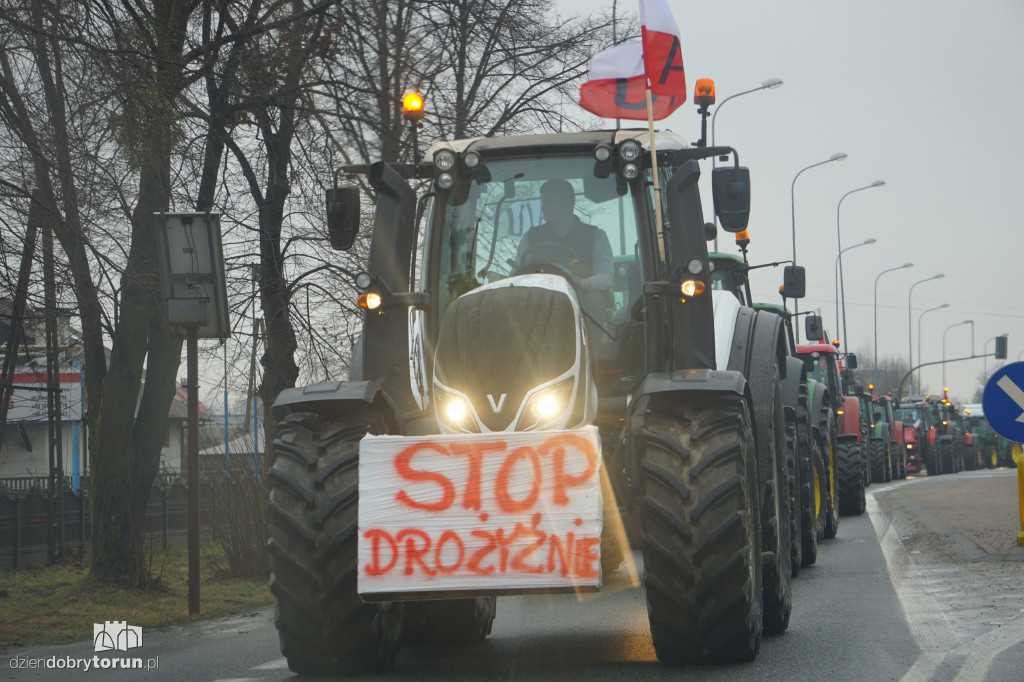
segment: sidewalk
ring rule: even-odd
[[[918,504],[938,520],[954,529],[988,554],[1011,560],[1024,560],[1024,547],[1017,547],[1017,536],[1021,529],[1021,523],[1016,470],[999,469],[966,475],[959,474],[928,478],[927,482],[902,487],[897,494]]]

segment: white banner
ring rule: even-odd
[[[603,520],[600,480],[601,453],[597,427],[569,431],[523,432],[412,437],[367,436],[360,443],[358,590],[363,596],[434,592],[472,592],[482,594],[530,591],[575,590],[600,587],[600,540]]]

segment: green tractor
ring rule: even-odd
[[[644,129],[460,140],[434,144],[417,165],[376,164],[345,169],[364,176],[376,197],[368,270],[355,277],[365,311],[348,378],[283,391],[272,409],[281,426],[270,477],[270,550],[276,625],[289,668],[303,674],[354,673],[391,666],[404,639],[440,643],[479,641],[489,634],[499,595],[552,589],[514,589],[475,573],[453,589],[431,588],[439,576],[423,573],[429,559],[458,579],[464,567],[459,554],[441,555],[446,535],[420,534],[390,548],[408,554],[402,591],[375,593],[368,565],[358,559],[371,540],[360,524],[362,496],[399,500],[404,493],[362,476],[366,434],[392,434],[386,441],[402,449],[409,483],[446,491],[440,474],[409,465],[410,448],[442,437],[456,439],[466,458],[452,458],[451,466],[492,465],[478,453],[495,441],[598,433],[605,526],[638,527],[651,634],[658,659],[668,662],[745,661],[755,657],[763,634],[786,630],[792,607],[792,562],[784,400],[788,338],[780,316],[744,306],[730,293],[712,289],[698,182],[701,160],[730,154],[734,161],[711,175],[716,211],[725,230],[743,230],[749,212],[749,177],[730,147],[693,146],[669,132],[658,132],[656,158]],[[345,184],[326,193],[331,245],[351,250],[359,228],[359,191]],[[576,557],[573,570],[613,570],[630,547],[624,537],[601,532],[599,551],[588,544]],[[508,456],[525,474],[560,461],[521,449]],[[499,571],[513,581],[560,564],[549,557],[548,567],[509,560]],[[510,501],[506,513],[525,534],[543,532]],[[438,512],[426,504],[420,515],[425,529]],[[660,198],[652,184],[655,168],[661,183]]]
[[[789,369],[783,388],[784,408],[786,420],[787,465],[790,472],[793,577],[797,577],[800,567],[814,565],[817,560],[818,544],[824,533],[825,521],[825,510],[822,503],[821,481],[825,480],[825,469],[822,452],[815,446],[818,441],[811,436],[814,430],[808,396],[812,390],[803,361],[796,354],[792,315],[783,305],[772,303],[751,303],[748,273],[753,269],[778,266],[781,262],[750,266],[746,260],[749,234],[741,234],[738,240],[743,256],[720,252],[709,253],[712,270],[712,288],[731,292],[741,302],[755,309],[779,315],[786,327]],[[783,285],[779,288],[783,298],[802,298],[805,290],[805,274],[802,266],[785,267]]]
[[[985,417],[982,404],[965,404],[962,411],[965,428],[973,434],[973,444],[974,456],[979,468],[994,468],[1000,466],[1012,467],[1016,466],[1011,454],[1012,444],[1008,441],[995,433]]]

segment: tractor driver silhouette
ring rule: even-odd
[[[540,189],[542,214],[545,222],[528,230],[519,244],[516,259],[519,264],[550,262],[565,266],[572,275],[580,293],[584,309],[597,320],[604,324],[611,301],[611,288],[613,281],[613,257],[608,237],[604,231],[593,225],[585,224],[574,214],[575,194],[571,184],[563,179],[552,179],[545,182]]]

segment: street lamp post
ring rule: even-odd
[[[722,100],[716,107],[712,115],[711,134],[711,146],[715,147],[715,122],[719,111],[725,103],[735,98],[765,89],[775,89],[779,87],[783,84],[783,80],[776,78],[772,78],[762,82],[760,86],[736,93]],[[718,246],[717,229],[714,244],[714,249],[718,251]],[[715,166],[715,158],[712,157],[713,169]],[[715,216],[715,224],[717,228],[717,213]]]
[[[840,212],[843,201],[852,194],[869,189],[885,185],[885,180],[877,180],[868,185],[848,191],[840,199],[837,206],[837,250],[839,254],[838,261],[838,265],[840,289],[840,295],[842,299],[843,315],[843,343],[844,347],[848,352],[848,345],[846,321],[845,316],[845,299],[843,269],[840,224]]]
[[[920,362],[922,355],[921,345],[922,331],[922,320],[925,314],[937,310],[947,308],[949,307],[949,303],[943,303],[943,304],[927,309],[919,315],[918,326],[918,358]],[[912,391],[910,395],[914,395]],[[913,377],[910,378],[913,382]]]
[[[796,235],[795,230],[795,184],[800,175],[807,170],[832,162],[843,160],[847,158],[847,154],[843,153],[837,153],[825,160],[806,166],[796,173],[791,184],[791,211],[792,253],[793,265],[797,265]],[[800,343],[799,329],[799,325],[796,325],[796,343]],[[798,300],[794,298],[794,312],[799,313]]]
[[[910,261],[900,266],[884,270],[876,277],[874,284],[874,296],[873,300],[874,318],[874,367],[876,370],[878,366],[877,347],[877,294],[878,282],[882,275],[902,269],[912,268],[914,264]]]
[[[908,364],[911,372],[914,366],[912,352],[912,293],[914,288],[920,284],[937,279],[943,278],[944,274],[940,273],[931,277],[919,281],[912,284],[908,293]],[[910,394],[914,396],[914,377],[912,372],[909,380],[911,381],[910,390]]]
[[[843,323],[844,341],[844,350],[849,351],[845,344],[845,301],[842,302],[842,317],[840,318],[841,262],[842,253],[859,247],[873,244],[878,241],[874,238],[869,238],[860,243],[841,249],[837,256],[834,269],[835,293],[837,333],[837,339],[839,332],[838,327],[841,318]]]
[[[962,325],[970,324],[972,328],[972,356],[973,354],[973,344],[974,320],[963,320],[965,321],[948,326],[943,333],[942,378],[942,383],[944,390],[947,388],[946,377],[946,336],[949,330]]]

